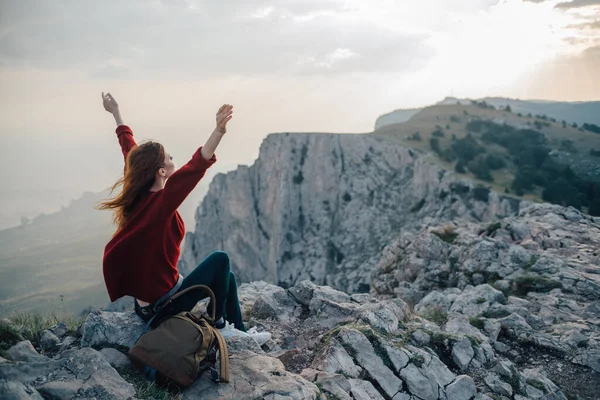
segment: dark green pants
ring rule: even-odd
[[[235,276],[231,271],[229,257],[225,252],[217,251],[212,253],[204,260],[188,275],[184,279],[181,287],[178,292],[195,285],[205,285],[211,288],[215,296],[216,302],[215,319],[217,320],[221,317],[233,324],[238,330],[246,331],[242,318],[240,306],[237,291],[237,284]],[[201,291],[192,291],[178,298],[166,309],[158,312],[162,315],[174,315],[183,311],[190,311],[196,304],[199,301],[207,297]],[[136,312],[143,318],[138,309],[142,309],[136,304]]]
[[[240,306],[238,298],[236,277],[231,270],[229,257],[227,253],[220,251],[215,251],[199,264],[189,275],[184,278],[180,291],[194,285],[205,285],[211,288],[215,295],[216,301],[216,306],[215,319],[222,317],[234,325],[236,329],[246,331],[242,318]],[[198,293],[191,292],[189,298],[183,295],[177,307],[182,311],[187,311],[192,309],[198,301],[205,297]]]
[[[211,288],[215,295],[216,303],[215,319],[222,317],[234,325],[236,329],[246,331],[242,318],[240,306],[238,298],[236,277],[231,270],[229,257],[227,253],[220,251],[215,251],[205,259],[188,275],[184,279],[180,291],[195,285],[205,285]],[[177,300],[176,312],[187,311],[191,310],[195,305],[199,301],[206,297],[200,293],[196,292],[191,292]]]

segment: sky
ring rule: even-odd
[[[202,145],[214,127],[214,114],[222,103],[234,104],[234,117],[217,152],[218,161],[211,174],[254,162],[265,135],[275,132],[324,132],[357,133],[371,131],[378,116],[395,109],[426,106],[449,96],[474,99],[487,96],[568,101],[600,100],[600,0],[405,0],[144,0],[64,1],[0,0],[0,138],[5,170],[1,193],[0,227],[54,208],[87,190],[98,191],[109,186],[122,172],[122,160],[114,133],[115,123],[102,107],[101,92],[110,92],[118,100],[126,124],[133,128],[137,139],[159,139],[174,156],[178,166],[186,162],[197,147]]]

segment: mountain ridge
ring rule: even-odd
[[[600,126],[600,113],[596,110],[600,109],[600,101],[587,101],[569,102],[542,100],[523,100],[499,97],[492,97],[491,96],[478,99],[461,99],[453,97],[448,97],[432,105],[451,104],[455,104],[458,102],[462,104],[469,104],[473,101],[483,101],[496,107],[510,105],[514,112],[538,114],[544,114],[553,117],[558,120],[565,120],[570,123],[574,122],[581,126],[584,123],[592,123]],[[413,108],[399,109],[386,113],[377,118],[374,129],[375,131],[381,128],[392,124],[404,122],[424,108],[428,106]]]

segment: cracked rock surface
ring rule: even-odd
[[[566,399],[574,393],[582,399],[593,399],[595,394],[586,392],[600,383],[600,374],[594,369],[597,365],[596,337],[587,335],[586,347],[579,347],[583,339],[567,330],[556,340],[551,333],[538,332],[535,316],[518,308],[535,299],[508,298],[488,284],[468,286],[454,294],[445,320],[413,313],[405,302],[398,298],[378,299],[371,295],[350,295],[303,280],[288,290],[263,282],[241,285],[239,292],[248,325],[271,332],[273,338],[261,347],[247,337],[229,337],[231,380],[230,384],[214,384],[205,373],[193,386],[180,393],[182,399],[393,399],[397,400],[478,399]],[[49,351],[35,348],[27,341],[17,343],[5,352],[10,358],[0,364],[0,393],[6,397],[26,394],[32,398],[137,398],[139,391],[130,383],[131,373],[122,375],[123,370],[113,368],[118,351],[125,352],[132,333],[143,329],[143,324],[132,311],[119,313],[101,311],[90,314],[82,327],[83,337],[72,339],[66,348],[59,343]],[[479,317],[479,312],[508,306],[512,313]],[[552,368],[560,368],[567,377],[578,377],[578,382],[555,380]],[[476,323],[478,317],[497,321],[497,325]],[[112,329],[115,322],[126,324],[127,329]],[[580,317],[577,325],[592,324]],[[590,307],[579,304],[588,314]]]
[[[506,217],[493,224],[456,220],[451,228],[435,223],[391,241],[381,253],[372,274],[372,292],[350,294],[303,280],[286,289],[260,280],[240,285],[239,296],[246,325],[272,334],[272,339],[260,346],[249,337],[229,337],[231,384],[214,384],[206,374],[179,395],[185,399],[315,399],[454,400],[597,399],[600,380],[600,221],[568,208],[540,204],[524,208],[516,217]],[[83,398],[90,399],[139,398],[139,375],[121,355],[134,343],[144,325],[132,311],[116,312],[95,311],[88,316],[77,337],[54,331],[39,332],[39,342],[16,341],[2,353],[0,361],[0,398]]]

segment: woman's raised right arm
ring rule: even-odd
[[[133,132],[129,126],[124,125],[122,117],[120,113],[119,105],[110,93],[105,94],[102,92],[103,105],[106,111],[112,114],[117,125],[116,133],[119,141],[124,158],[125,161],[128,154],[131,149],[137,145],[133,137]]]

